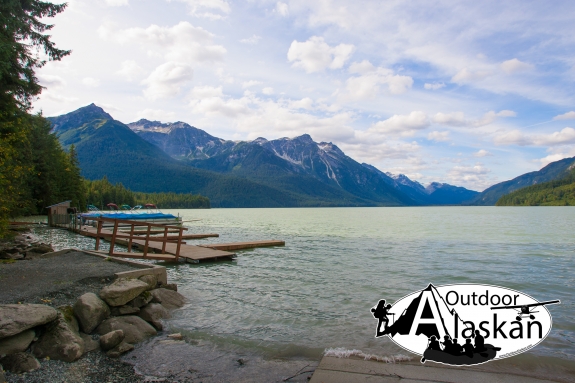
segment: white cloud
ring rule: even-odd
[[[428,134],[427,139],[440,142],[444,142],[449,140],[449,131],[445,131],[441,132],[437,131],[433,131]]]
[[[456,74],[452,77],[451,81],[458,84],[465,84],[480,81],[492,75],[492,72],[484,70],[471,71],[465,68],[461,70]]]
[[[262,89],[262,93],[266,95],[271,95],[275,92],[274,91],[272,87],[266,87]]]
[[[262,84],[262,82],[254,80],[249,80],[251,81],[246,81],[242,83],[242,87],[245,89],[254,86]]]
[[[151,54],[158,51],[162,52],[165,59],[169,61],[188,63],[212,63],[222,61],[227,51],[222,45],[213,45],[213,39],[214,35],[200,27],[195,27],[187,22],[181,22],[171,27],[161,27],[156,25],[152,25],[147,28],[132,28],[117,30],[109,24],[105,24],[97,30],[101,38],[114,41],[123,44],[139,44]]]
[[[369,61],[368,60],[364,60],[361,62],[355,62],[350,65],[348,69],[350,73],[357,74],[365,74],[376,71],[377,68]]]
[[[493,156],[493,154],[486,150],[482,149],[472,154],[476,157],[480,157]]]
[[[121,69],[115,73],[125,78],[126,80],[131,81],[138,77],[142,76],[146,71],[141,67],[133,60],[127,60],[121,63]]]
[[[289,9],[288,4],[281,2],[277,2],[276,7],[274,11],[281,15],[285,17],[289,15]]]
[[[40,85],[41,85],[49,89],[52,88],[61,88],[65,86],[66,86],[66,82],[62,77],[54,75],[43,74],[39,74],[37,75]]]
[[[327,68],[336,69],[343,67],[344,63],[348,60],[355,49],[354,45],[348,44],[340,44],[332,48],[325,42],[323,37],[314,36],[304,42],[299,42],[295,40],[291,43],[287,56],[288,60],[293,63],[293,67],[302,68],[308,73],[322,71]]]
[[[216,97],[223,97],[223,92],[222,87],[200,86],[196,86],[190,91],[189,95],[191,99],[195,100],[199,100],[207,98]]]
[[[292,109],[299,109],[312,110],[313,108],[313,103],[314,103],[312,99],[308,97],[307,97],[300,100],[295,101],[291,101],[289,104],[289,108]]]
[[[513,117],[517,116],[517,113],[511,110],[501,110],[501,111],[496,113],[496,116],[499,117]]]
[[[508,60],[501,63],[501,67],[503,71],[509,74],[510,74],[531,70],[534,68],[533,65],[526,63],[522,62],[516,58],[513,59],[509,60]]]
[[[105,0],[105,3],[109,6],[122,6],[127,5],[129,4],[129,0]]]
[[[549,134],[537,134],[529,135],[524,133],[519,130],[514,130],[501,134],[497,135],[494,139],[495,144],[500,145],[538,146],[552,146],[570,144],[575,144],[575,129],[567,127],[560,131]]]
[[[430,125],[429,119],[425,113],[420,111],[413,111],[408,115],[394,115],[388,119],[378,122],[371,126],[368,130],[369,133],[377,133],[387,135],[413,136],[417,131],[425,129]]]
[[[252,37],[244,39],[241,39],[240,42],[244,44],[249,44],[254,45],[258,43],[261,38],[262,37],[254,34]]]
[[[66,103],[68,104],[76,101],[79,99],[76,97],[67,97],[63,96],[60,94],[53,93],[50,91],[45,91],[41,93],[40,98],[43,99],[47,99],[53,101],[57,103]],[[62,113],[56,113],[55,115],[66,113],[63,110]]]
[[[433,118],[433,122],[442,125],[446,125],[456,127],[479,127],[491,124],[499,117],[512,117],[516,116],[516,112],[509,110],[503,110],[499,112],[491,111],[484,114],[480,119],[472,120],[466,119],[463,112],[442,113],[440,112],[436,113]]]
[[[468,126],[468,122],[465,118],[464,112],[443,113],[437,112],[433,118],[433,122],[438,124],[452,126],[457,127]]]
[[[553,120],[566,120],[575,119],[575,111],[571,111],[564,114],[559,115],[554,117]]]
[[[455,166],[449,171],[447,176],[451,184],[458,185],[474,185],[475,187],[486,188],[492,185],[493,181],[488,176],[492,171],[480,163],[478,163],[473,166]]]
[[[100,85],[100,81],[101,80],[90,77],[86,77],[82,79],[82,83],[86,86],[94,88],[94,87],[98,87]]]
[[[145,97],[150,100],[155,100],[175,96],[181,92],[181,87],[193,79],[193,69],[188,65],[171,62],[168,62],[157,67],[142,83],[148,86],[144,91]]]
[[[166,122],[171,121],[175,118],[175,114],[176,113],[158,109],[145,109],[137,112],[138,119],[143,119],[141,118],[147,119],[153,121],[159,121]]]
[[[190,15],[197,17],[201,17],[210,19],[215,20],[221,19],[231,12],[231,8],[228,2],[221,0],[166,0],[169,1],[177,1],[187,3],[189,6],[190,11]],[[221,12],[219,13],[212,13],[214,12]]]
[[[442,88],[446,86],[443,82],[439,83],[435,82],[437,83],[426,83],[424,84],[424,88],[428,90],[437,90]]]
[[[391,94],[398,95],[406,92],[413,86],[413,80],[410,76],[394,75],[392,71],[388,69],[379,67],[369,71],[369,66],[363,62],[349,69],[356,71],[361,71],[365,74],[348,78],[346,82],[346,92],[342,97],[343,99],[360,100],[372,99],[378,96],[381,90],[380,85],[387,85],[387,91]]]

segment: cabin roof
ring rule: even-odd
[[[69,203],[73,200],[68,200],[66,201],[65,201],[52,205],[45,207],[48,208],[54,207],[58,206],[63,205],[67,203]]]

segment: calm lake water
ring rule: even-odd
[[[261,209],[164,210],[184,217],[192,233],[217,232],[221,237],[187,242],[192,244],[270,239],[284,239],[287,246],[240,251],[236,261],[168,266],[169,277],[192,302],[171,319],[171,326],[199,340],[209,341],[217,347],[248,351],[270,358],[304,357],[318,359],[325,349],[339,347],[380,355],[408,354],[386,338],[374,339],[376,322],[369,309],[384,297],[392,302],[429,284],[476,283],[498,285],[521,291],[540,301],[560,299],[561,305],[548,306],[553,318],[553,328],[547,339],[525,355],[500,361],[509,364],[538,361],[547,365],[573,366],[575,361],[575,235],[575,207],[405,207],[400,208],[319,208]],[[37,233],[57,240],[65,247],[70,245],[92,247],[92,240],[75,237],[57,229]]]

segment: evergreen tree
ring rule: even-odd
[[[57,167],[60,162],[50,163],[48,158],[41,159],[34,149],[47,149],[49,155],[58,157],[62,150],[50,143],[51,138],[37,129],[49,128],[48,122],[40,116],[33,116],[27,113],[31,107],[31,100],[42,92],[42,88],[35,75],[35,70],[43,66],[47,60],[59,60],[71,52],[56,48],[49,35],[45,33],[54,27],[39,20],[52,17],[65,10],[66,4],[59,5],[37,0],[0,0],[0,236],[4,236],[7,225],[8,217],[24,213],[31,213],[37,210],[38,200],[44,199],[42,206],[49,197],[56,195],[57,186],[50,180],[44,185],[40,184],[44,168]],[[39,58],[40,49],[44,52],[46,60]],[[41,143],[36,143],[35,138],[46,139]]]

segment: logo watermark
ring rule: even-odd
[[[450,365],[473,365],[513,356],[531,349],[545,339],[552,327],[552,318],[546,306],[561,303],[557,300],[539,302],[530,296],[518,291],[498,286],[474,284],[460,284],[436,286],[429,284],[425,289],[417,291],[398,300],[392,305],[382,299],[370,311],[378,321],[375,338],[387,336],[402,348],[422,356],[421,362],[432,361]]]

